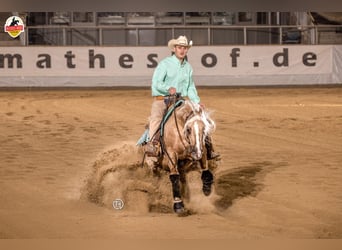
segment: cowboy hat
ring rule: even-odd
[[[193,42],[191,41],[188,42],[188,38],[187,40],[186,36],[180,36],[176,39],[172,39],[168,42],[168,46],[172,51],[173,49],[176,45],[184,46],[190,48],[192,46]]]

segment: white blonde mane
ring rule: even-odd
[[[192,109],[194,115],[189,119],[187,120],[185,124],[184,129],[187,128],[188,125],[197,120],[199,120],[203,122],[205,127],[204,132],[205,136],[206,136],[214,132],[216,128],[216,124],[215,123],[210,117],[210,113],[206,111],[198,104],[190,101],[186,101],[185,104],[190,106]]]

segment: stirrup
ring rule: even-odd
[[[216,153],[212,151],[208,156],[208,160],[218,160],[216,161],[220,160],[220,156],[221,158],[220,154]]]

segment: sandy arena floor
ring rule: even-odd
[[[158,190],[148,191],[151,185],[144,190],[134,189],[126,183],[134,177],[126,173],[119,176],[112,171],[110,176],[105,176],[104,171],[111,168],[120,161],[121,166],[132,162],[139,158],[134,145],[142,133],[150,111],[151,99],[149,89],[70,90],[0,91],[0,238],[55,238],[168,239],[172,238],[201,239],[316,238],[342,238],[342,87],[298,87],[294,88],[198,88],[203,102],[213,112],[212,116],[218,125],[214,137],[217,149],[223,158],[216,171],[215,193],[207,199],[194,191],[190,206],[194,213],[184,218],[155,207],[152,212],[147,206]],[[96,180],[102,191],[98,196],[102,200],[94,203],[85,198],[84,187],[89,180]],[[109,204],[120,195],[126,200],[123,210],[116,210]],[[141,182],[148,181],[140,171],[134,178],[140,178]],[[97,177],[94,173],[95,168],[102,169]],[[160,199],[168,196],[167,192]]]

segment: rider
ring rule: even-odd
[[[204,105],[200,103],[200,99],[197,92],[192,76],[193,70],[187,59],[187,52],[192,45],[192,41],[188,42],[188,39],[184,36],[180,36],[176,39],[171,39],[168,43],[168,47],[172,50],[172,55],[165,58],[166,59],[161,60],[154,72],[152,79],[152,91],[153,101],[151,111],[151,115],[149,119],[149,136],[150,140],[145,147],[147,154],[151,156],[158,156],[158,149],[159,139],[156,135],[158,130],[166,108],[164,101],[165,96],[180,93],[182,97],[189,99],[194,102],[199,104],[204,109]],[[206,138],[206,145],[208,153],[208,159],[215,159],[219,158],[219,154],[215,153],[210,138]]]

